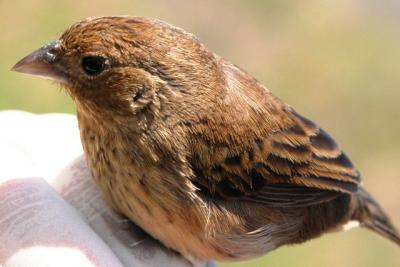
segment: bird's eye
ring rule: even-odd
[[[106,59],[100,56],[87,56],[82,59],[82,67],[86,74],[93,76],[98,74],[104,70],[106,66]]]

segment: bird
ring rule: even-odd
[[[258,257],[284,245],[299,244],[329,232],[337,232],[352,226],[365,227],[400,245],[400,236],[385,212],[361,184],[361,176],[350,160],[328,133],[281,100],[247,72],[214,53],[190,33],[157,19],[127,16],[89,17],[72,25],[55,40],[45,45],[19,61],[11,70],[53,80],[68,92],[75,104],[84,154],[93,179],[110,205],[153,237],[193,262],[198,260],[237,261]]]

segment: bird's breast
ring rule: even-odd
[[[182,192],[173,186],[170,182],[174,177],[168,177],[168,173],[151,164],[143,164],[140,159],[131,158],[134,153],[127,153],[123,145],[118,142],[113,134],[104,136],[94,132],[92,128],[80,125],[82,143],[88,165],[95,183],[99,186],[106,200],[117,210],[123,214],[155,238],[159,240],[165,245],[174,249],[186,256],[204,259],[219,258],[215,254],[215,250],[206,237],[204,225],[200,220],[206,212],[202,210],[203,203],[197,203],[189,193],[185,197]]]

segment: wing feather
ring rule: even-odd
[[[351,193],[357,191],[360,181],[359,173],[348,158],[335,142],[327,133],[312,122],[289,108],[290,123],[287,127],[261,138],[256,139],[248,146],[239,153],[237,147],[233,150],[223,145],[225,158],[208,167],[200,160],[204,158],[211,159],[214,155],[192,155],[190,162],[194,171],[193,183],[198,187],[201,194],[227,200],[239,200],[263,203],[273,206],[288,207],[297,207],[317,204],[334,198],[343,193]],[[218,148],[218,143],[212,145]]]

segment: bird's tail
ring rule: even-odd
[[[378,203],[374,200],[370,194],[361,188],[357,195],[357,207],[351,219],[359,221],[361,226],[365,227],[394,242],[400,246],[400,235],[396,228],[392,224],[390,220]]]

